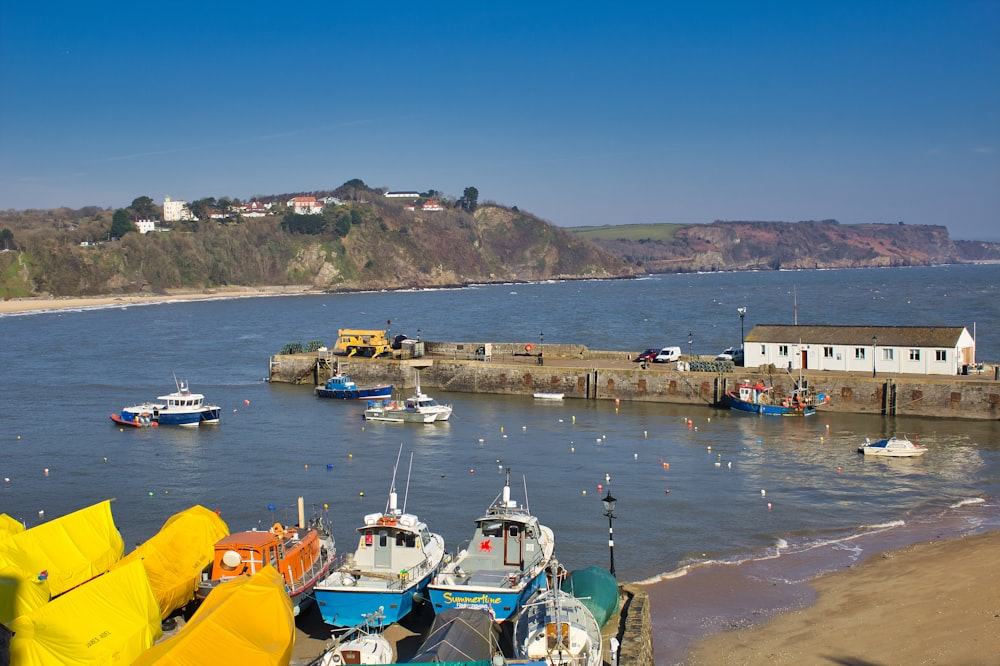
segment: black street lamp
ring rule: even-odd
[[[692,349],[693,341],[692,333],[690,331],[689,333],[688,341],[689,349],[689,357],[691,357],[693,353]]]
[[[540,333],[539,336],[540,342],[539,346],[539,350],[537,360],[538,365],[543,365],[543,353],[544,333]]]
[[[610,487],[606,495],[602,500],[605,510],[604,515],[608,517],[609,523],[609,540],[610,562],[610,573],[615,576],[614,553],[613,524],[614,512],[617,500],[610,493]]]
[[[877,376],[876,371],[876,356],[877,340],[877,336],[873,336],[873,378]]]
[[[747,309],[746,307],[739,307],[738,310],[741,326],[741,340],[740,349],[742,350],[744,346],[744,337],[745,339],[744,330],[744,319]]]

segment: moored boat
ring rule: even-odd
[[[221,411],[219,406],[206,404],[204,395],[199,393],[191,393],[186,380],[175,380],[176,391],[156,398],[156,402],[147,402],[123,408],[119,413],[109,415],[111,420],[121,425],[136,427],[154,427],[160,425],[173,425],[195,427],[203,424],[214,425],[219,423]]]
[[[398,456],[386,507],[383,512],[367,514],[359,528],[359,540],[355,550],[345,556],[344,561],[314,587],[314,595],[324,622],[337,627],[351,627],[363,623],[366,617],[380,609],[389,625],[410,614],[418,597],[422,599],[430,580],[438,571],[444,556],[444,538],[430,531],[418,517],[398,507],[395,479],[399,461]]]
[[[824,395],[814,396],[807,389],[798,384],[792,395],[779,399],[774,398],[773,387],[758,380],[754,382],[746,381],[740,383],[737,391],[727,391],[729,405],[732,410],[749,412],[764,415],[787,416],[806,416],[815,414],[818,404],[828,403],[829,397]]]
[[[515,622],[513,637],[515,657],[544,663],[551,666],[603,666],[603,650],[601,628],[594,616],[581,600],[557,587],[552,587],[542,591],[524,607]]]
[[[317,396],[323,398],[350,400],[378,399],[392,397],[393,384],[385,384],[369,386],[359,386],[346,374],[336,373],[322,385],[315,388]]]
[[[499,624],[517,614],[524,603],[538,591],[547,587],[545,572],[553,556],[554,538],[552,530],[540,523],[527,506],[520,506],[511,498],[508,467],[504,487],[483,515],[476,520],[472,536],[465,548],[461,548],[453,560],[445,565],[428,587],[428,594],[436,612],[451,608],[487,608]]]
[[[196,596],[204,600],[215,588],[231,579],[253,575],[267,564],[272,564],[284,578],[286,590],[291,599],[296,615],[312,598],[313,587],[333,568],[336,556],[335,543],[323,516],[317,515],[306,524],[300,497],[299,512],[299,525],[286,526],[276,521],[269,530],[252,530],[233,533],[215,542],[211,569],[198,584]]]
[[[332,643],[328,644],[326,650],[319,660],[318,666],[342,666],[346,664],[390,664],[394,662],[394,651],[392,643],[381,633],[383,629],[384,613],[380,609],[366,617],[364,622],[343,632]]]
[[[554,400],[556,401],[563,400],[565,394],[557,392],[537,392],[533,394],[534,399],[549,400]]]
[[[915,457],[920,456],[926,453],[927,449],[912,442],[905,437],[901,438],[894,436],[888,438],[879,440],[873,442],[868,438],[865,439],[865,443],[858,448],[858,452],[867,455],[889,457]]]
[[[452,406],[439,403],[428,395],[423,393],[420,386],[419,373],[417,373],[415,393],[404,401],[400,402],[391,400],[371,401],[366,408],[364,415],[367,420],[398,422],[406,422],[429,423],[439,421],[447,421],[452,413]]]

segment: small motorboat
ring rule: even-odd
[[[417,376],[415,393],[404,401],[394,401],[386,399],[369,401],[364,414],[365,419],[377,421],[429,423],[449,420],[452,413],[452,406],[440,403],[421,391],[418,372]]]
[[[557,400],[555,401],[563,400],[565,394],[558,392],[537,392],[533,394],[534,399],[547,400]]]
[[[359,386],[346,374],[336,373],[322,385],[316,387],[315,391],[318,397],[334,399],[351,400],[377,399],[392,397],[393,384],[385,384],[369,386]]]
[[[381,607],[374,612],[366,615],[363,623],[345,631],[331,643],[327,647],[317,666],[343,666],[347,664],[390,664],[394,662],[394,649],[392,643],[383,635],[384,609]]]
[[[895,436],[873,442],[868,438],[865,439],[865,444],[858,448],[858,452],[867,455],[890,457],[916,457],[922,455],[928,450],[912,442],[905,437],[901,438]]]

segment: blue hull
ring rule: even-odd
[[[355,389],[330,389],[322,387],[317,387],[316,390],[318,397],[324,398],[348,400],[360,400],[390,398],[392,394],[393,385],[384,385],[386,386],[366,387],[359,387]]]
[[[134,412],[126,409],[121,411],[119,418],[122,422],[130,422],[156,423],[160,425],[197,426],[203,423],[214,424],[219,422],[221,409],[217,408],[191,412],[172,412],[162,411],[152,412],[148,411]]]
[[[730,409],[765,415],[778,416],[807,416],[816,413],[816,408],[812,406],[805,406],[800,408],[792,407],[784,407],[775,405],[755,404],[743,401],[730,397]]]
[[[497,623],[502,623],[518,613],[523,605],[538,591],[547,588],[547,580],[543,571],[520,590],[500,591],[490,588],[478,589],[473,586],[460,586],[456,589],[429,588],[428,593],[436,614],[451,608],[480,608],[489,609]]]
[[[431,576],[404,591],[372,591],[356,588],[348,589],[326,590],[314,588],[313,594],[324,623],[337,627],[351,627],[364,623],[370,615],[381,608],[385,625],[397,622],[408,615],[413,610],[415,594],[425,595]]]

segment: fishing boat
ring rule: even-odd
[[[370,401],[363,416],[368,420],[395,422],[405,422],[428,423],[448,420],[452,413],[452,406],[439,403],[421,390],[419,372],[417,372],[415,393],[404,401],[382,400]]]
[[[535,399],[546,400],[553,400],[558,401],[563,400],[565,394],[557,392],[536,392],[532,395]]]
[[[765,415],[788,416],[806,416],[814,414],[819,404],[824,404],[829,401],[829,397],[822,394],[814,396],[801,383],[797,383],[792,395],[779,399],[774,398],[773,387],[758,380],[754,382],[746,381],[739,383],[737,391],[727,391],[730,408],[734,410],[755,413]]]
[[[554,666],[603,666],[603,652],[601,628],[594,616],[584,603],[571,594],[555,586],[542,591],[524,607],[515,622],[513,637],[515,657]]]
[[[111,420],[118,424],[135,427],[154,427],[160,425],[175,425],[193,427],[203,424],[214,425],[219,423],[221,411],[220,406],[205,404],[204,394],[190,392],[187,381],[175,379],[176,391],[157,397],[155,402],[147,402],[123,408],[119,413],[110,414]]]
[[[347,400],[360,400],[385,398],[392,397],[393,384],[385,384],[369,386],[359,386],[346,374],[336,373],[322,385],[316,387],[315,391],[318,397],[325,398]]]
[[[444,555],[444,539],[438,534],[432,533],[416,515],[405,512],[406,496],[401,510],[398,506],[395,478],[399,462],[398,455],[385,511],[365,515],[361,526],[357,528],[359,539],[355,550],[345,556],[344,561],[313,589],[324,622],[337,627],[351,627],[362,623],[368,615],[381,608],[387,624],[397,622],[411,612],[418,598],[422,600],[431,579],[440,568]]]
[[[392,643],[382,634],[384,618],[383,608],[365,617],[364,622],[343,632],[332,643],[328,644],[326,650],[319,660],[319,666],[342,666],[346,664],[390,664],[394,662],[394,652]]]
[[[451,562],[446,564],[427,588],[430,599],[436,613],[449,608],[487,608],[499,624],[516,614],[527,600],[538,591],[547,587],[545,572],[553,556],[554,538],[552,530],[540,523],[527,506],[519,506],[511,497],[508,467],[504,487],[483,515],[476,520],[472,537]]]
[[[292,601],[296,616],[312,598],[311,593],[316,584],[326,576],[334,565],[336,556],[335,543],[323,516],[317,515],[306,524],[301,498],[299,502],[299,525],[286,526],[277,521],[267,530],[252,530],[233,533],[216,541],[210,570],[197,585],[196,597],[203,600],[217,587],[234,578],[251,576],[269,563],[284,577],[286,590]]]
[[[916,444],[905,437],[901,438],[894,436],[888,438],[879,440],[872,442],[869,438],[865,438],[865,443],[858,448],[858,452],[867,455],[889,457],[916,457],[921,456],[928,450]]]

